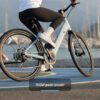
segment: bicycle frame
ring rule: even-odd
[[[57,53],[63,40],[65,36],[68,32],[69,30],[70,32],[71,28],[66,17],[65,16],[64,20],[63,24],[64,23],[61,30],[55,43],[55,49],[54,47],[53,51],[55,55],[55,57]],[[30,54],[29,55],[28,50],[34,45],[35,41],[25,50],[25,55],[31,57],[38,59],[40,59],[44,60],[44,57],[39,55]],[[37,37],[37,39],[38,39],[38,38]]]
[[[56,56],[61,44],[63,40],[65,35],[68,34],[69,31],[71,31],[71,28],[66,17],[65,16],[64,23],[58,37],[55,43],[55,47],[52,51],[54,52],[55,56]],[[43,60],[46,58],[43,56],[36,55],[30,54],[28,54],[27,50],[28,52],[29,48],[32,48],[30,47],[34,45],[34,41],[25,51],[25,55],[31,57],[33,57],[37,59],[42,59]],[[71,3],[67,8],[59,10],[62,11],[60,13],[64,15],[65,12],[71,7],[76,7],[74,6],[80,3],[78,2],[77,2],[73,4]],[[69,15],[72,10],[67,14]],[[37,39],[38,41],[38,38],[39,37],[35,36]],[[45,51],[45,50],[44,49],[44,51]],[[44,53],[45,55],[45,52]]]
[[[63,40],[65,35],[67,34],[70,29],[71,31],[71,28],[66,17],[65,17],[64,21],[64,25],[63,25],[58,37],[55,43],[56,46],[53,50],[54,54],[56,55],[58,51]]]

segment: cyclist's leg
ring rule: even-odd
[[[44,35],[42,35],[45,39],[47,35],[48,38],[49,37],[48,39],[47,37],[47,41],[51,38],[50,37],[52,34],[55,29],[60,25],[64,18],[63,17],[60,13],[56,12],[46,8],[41,7],[37,9],[34,11],[34,13],[36,18],[40,21],[47,22],[51,22],[50,26],[44,33]],[[49,66],[47,71],[50,71],[53,67],[54,66]],[[52,41],[51,39],[49,43],[52,43],[53,45]],[[42,15],[41,13],[42,11]]]
[[[31,9],[28,9],[35,15],[33,16],[39,20],[39,21],[46,22],[52,22],[50,25],[54,30],[58,27],[63,20],[63,16],[59,13],[49,9],[41,7],[37,8]]]
[[[61,23],[63,19],[62,15],[58,13],[48,9],[40,7],[41,8],[38,8],[28,9],[24,11],[19,13],[19,18],[24,25],[25,23],[25,27],[26,26],[31,30],[32,30],[33,33],[35,31],[36,34],[37,32],[34,30],[36,29],[32,28],[33,23],[31,23],[31,20],[27,20],[27,19],[31,19],[33,17],[37,18],[37,20],[45,22],[53,22],[50,24],[50,28],[48,28],[46,32],[45,31],[45,35],[47,33],[49,33],[49,36],[50,36],[57,27],[59,24],[60,26],[60,22]],[[50,38],[49,38],[50,42],[52,42]],[[48,31],[49,29],[49,32]],[[44,62],[43,63],[44,65]]]
[[[32,19],[33,15],[30,15],[30,12],[26,10],[20,13],[19,14],[19,18],[22,23],[29,29],[34,33],[35,33],[36,36],[39,31],[43,32],[43,30],[40,25],[38,21],[36,21],[33,17]],[[42,71],[46,71],[48,69],[45,67],[45,63],[46,62],[42,61],[41,68],[40,70]],[[36,29],[36,27],[32,26],[36,24],[37,24],[39,29],[40,30]]]
[[[44,38],[45,39],[47,35],[48,39],[47,37],[47,43],[49,39],[50,42],[48,42],[53,44],[51,38],[50,37],[54,30],[60,25],[64,18],[63,17],[60,13],[56,12],[46,8],[41,7],[39,8],[33,9],[32,12],[33,12],[35,17],[40,21],[45,22],[51,22],[50,26],[44,33],[44,35],[42,35]],[[53,66],[48,68],[50,69],[49,70],[53,68]],[[41,14],[41,12],[42,12],[42,13]]]
[[[40,21],[47,22],[51,22],[50,26],[43,34],[39,34],[39,37],[46,42],[50,43],[54,48],[55,46],[55,45],[52,41],[50,37],[56,28],[59,26],[63,19],[63,16],[59,13],[49,9],[41,7],[37,8],[36,8],[32,10],[33,12],[35,17]]]
[[[34,18],[33,14],[29,13],[31,12],[27,10],[24,11],[19,13],[19,18],[22,23],[35,34],[37,35],[38,32],[44,32],[44,31],[40,24],[36,18]]]
[[[46,42],[48,42],[48,41],[53,45],[54,45],[50,38],[48,38],[49,37],[50,37],[54,30],[59,26],[63,19],[63,16],[59,13],[46,8],[40,7],[38,8],[36,8],[28,9],[20,13],[20,16],[19,16],[21,20],[25,25],[26,23],[26,25],[30,30],[31,26],[31,22],[30,24],[29,21],[27,23],[26,18],[34,17],[38,20],[44,22],[51,22],[50,27],[44,32],[44,36],[42,33],[42,38],[46,37],[45,38],[45,40],[47,35],[47,40]],[[33,31],[35,30],[34,28]],[[24,16],[26,17],[23,17]]]
[[[3,53],[4,54],[0,54],[0,58],[1,56],[4,61],[9,61],[8,57]]]

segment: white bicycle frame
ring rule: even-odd
[[[71,31],[71,28],[68,22],[67,18],[65,18],[64,21],[64,25],[63,25],[61,30],[55,43],[56,46],[55,47],[53,50],[54,54],[56,55],[58,51],[63,40],[65,36],[68,32],[70,29]]]
[[[66,17],[65,16],[64,23],[58,37],[55,43],[55,49],[54,47],[53,51],[55,55],[55,57],[57,53],[63,40],[65,36],[68,32],[69,30],[70,32],[71,28]],[[29,54],[28,51],[34,44],[34,41],[25,51],[25,55],[30,56],[28,57],[32,57],[38,59],[44,59],[44,57],[39,55],[33,54]]]

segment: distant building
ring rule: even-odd
[[[91,35],[93,38],[100,39],[100,23],[98,23],[91,25],[90,30],[90,31],[92,35]]]
[[[75,32],[80,32],[82,31],[86,36],[91,37],[100,38],[100,25],[98,24],[93,24],[95,23],[99,23],[100,21],[97,19],[100,19],[100,0],[90,0],[84,1],[86,0],[80,0],[80,5],[75,8],[72,12],[68,19],[72,28]],[[27,28],[19,21],[18,14],[18,9],[19,3],[18,1],[20,0],[0,0],[0,33],[3,33],[8,30],[14,28]],[[70,0],[43,0],[43,5],[41,6],[44,6],[54,10],[57,11],[62,8],[66,7],[69,4]],[[42,24],[46,29],[47,25],[43,24]],[[68,14],[67,12],[66,14]]]

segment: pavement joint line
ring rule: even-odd
[[[71,84],[73,85],[82,84],[95,83],[99,83],[100,81],[100,80],[95,80],[97,81],[91,81],[79,82],[72,82]]]
[[[29,81],[25,81],[25,85],[22,86],[22,84],[20,87],[20,83],[24,83],[24,81],[21,82],[15,81],[9,78],[10,79],[6,79],[0,80],[0,82],[8,82],[6,81],[11,82],[12,82],[12,84],[13,85],[14,82],[15,85],[15,83],[19,86],[5,86],[0,87],[0,89],[15,89],[13,88],[17,89],[24,88],[29,88]],[[72,80],[71,83],[71,85],[79,85],[77,84],[81,85],[84,84],[82,85],[87,84],[96,83],[100,83],[100,79],[96,78],[98,79],[88,81],[88,80],[85,81],[84,79],[83,82],[80,82],[76,80],[78,82],[73,82],[73,78],[70,80]],[[100,70],[100,68],[96,68],[96,71]],[[75,69],[76,71],[76,68],[68,68],[71,69]],[[17,84],[18,82],[19,84]],[[56,69],[57,69],[57,68],[56,67]],[[97,73],[97,75],[98,75],[98,74]],[[87,79],[87,78],[86,77],[86,79]],[[90,77],[90,79],[91,79],[91,78]],[[39,80],[39,79],[38,78],[38,80]],[[60,79],[59,78],[59,80],[60,80]]]
[[[13,89],[24,88],[28,88],[30,86],[10,86],[8,87],[0,87],[0,89]]]

